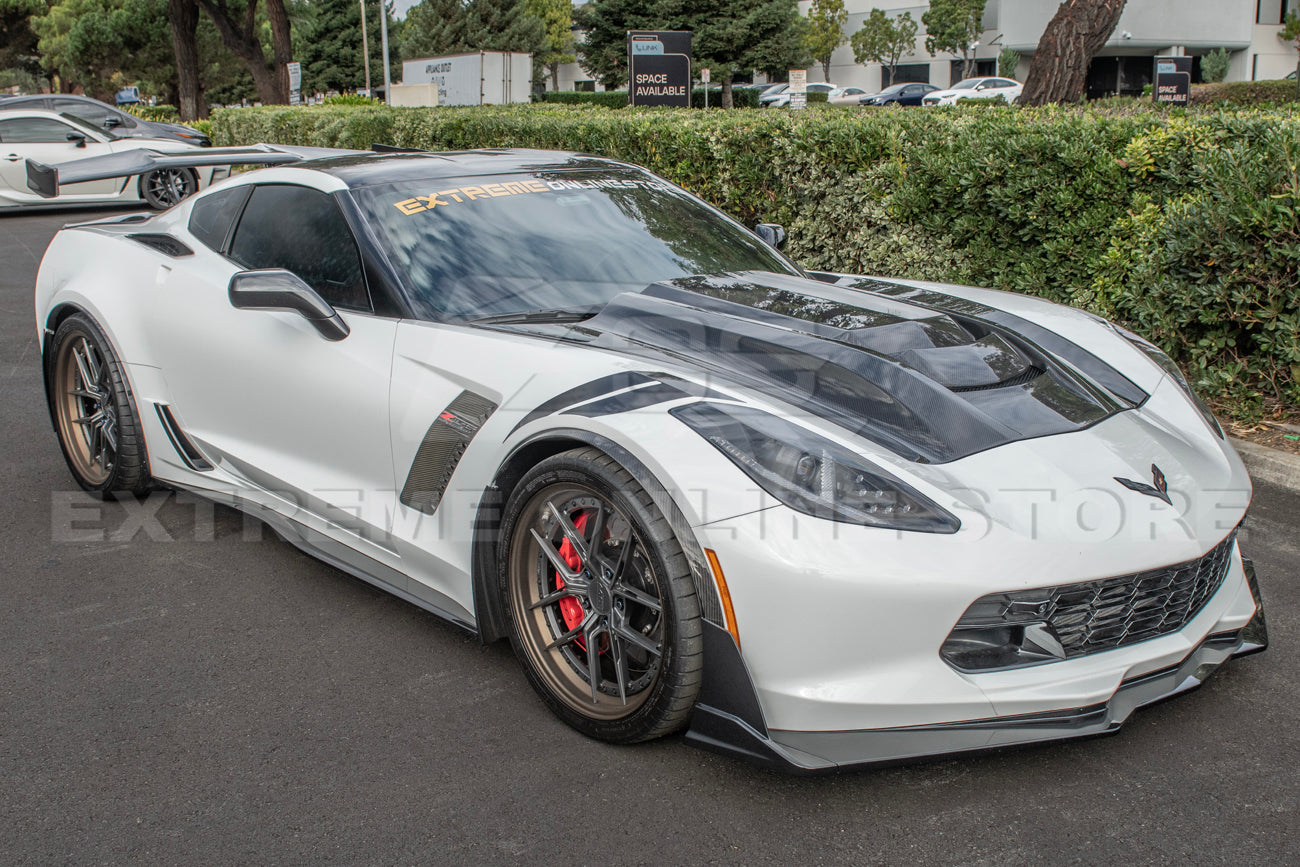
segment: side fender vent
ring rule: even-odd
[[[164,430],[175,450],[187,467],[193,470],[201,472],[211,471],[213,466],[185,434],[172,414],[168,405],[159,403],[154,405]]]
[[[402,504],[431,515],[436,509],[446,490],[455,469],[472,439],[498,406],[484,397],[464,390],[443,411],[429,428],[414,458],[400,497]]]
[[[127,236],[134,241],[173,258],[179,258],[193,255],[193,250],[179,240],[167,234],[155,233],[134,233]]]

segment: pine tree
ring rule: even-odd
[[[301,53],[304,91],[355,90],[365,86],[365,70],[362,51],[361,18],[358,0],[317,0],[315,17]],[[383,77],[381,28],[379,14],[379,3],[374,0],[366,0],[366,33],[370,58],[371,86],[382,86]],[[391,37],[394,28],[390,3],[387,9]],[[392,71],[392,78],[400,78],[400,65]],[[390,59],[396,61],[397,53],[390,44]]]

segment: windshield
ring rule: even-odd
[[[977,85],[983,81],[983,79],[964,79],[955,84],[949,89],[955,90],[972,89]]]
[[[798,269],[752,233],[698,199],[647,173],[556,172],[410,182],[363,187],[353,193],[375,226],[390,258],[414,293],[419,316],[432,319],[467,319],[550,309],[601,306],[622,292],[639,291],[655,282],[700,274],[755,270],[798,275]]]
[[[59,115],[61,119],[85,131],[88,131],[98,136],[112,140],[118,139],[120,137],[105,129],[90,123],[80,118],[64,112]]]

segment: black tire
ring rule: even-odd
[[[177,204],[196,192],[198,188],[198,177],[196,172],[189,168],[155,169],[142,175],[139,180],[139,190],[141,197],[155,210],[165,210]]]
[[[511,642],[531,685],[554,713],[582,734],[611,743],[634,743],[670,734],[686,725],[703,681],[703,654],[699,603],[685,555],[665,518],[631,474],[598,449],[582,448],[551,457],[530,470],[511,493],[506,505],[498,549],[499,581]]]
[[[55,430],[68,467],[80,487],[104,499],[116,491],[140,495],[150,489],[149,463],[141,426],[120,362],[103,332],[89,316],[78,312],[61,321],[52,339],[46,370],[47,389]]]

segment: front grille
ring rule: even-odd
[[[974,602],[959,621],[942,649],[942,656],[961,670],[1003,668],[1073,658],[1129,645],[1173,633],[1196,616],[1225,580],[1236,536],[1235,531],[1201,558],[1166,567],[1102,580],[986,596]]]
[[[1236,534],[1236,530],[1203,557],[1170,567],[1087,583],[1052,588],[1048,591],[1052,608],[1047,620],[1054,629],[1068,658],[1116,648],[1175,632],[1196,616],[1223,583]]]

